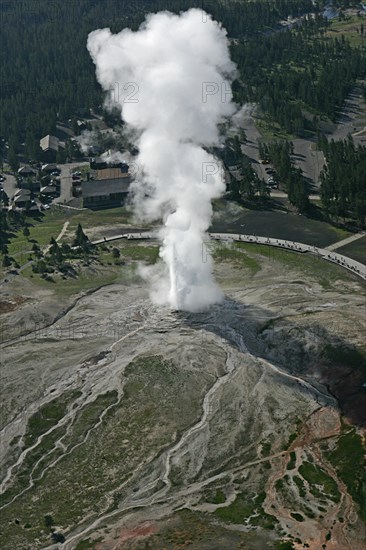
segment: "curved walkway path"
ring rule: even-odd
[[[207,233],[212,240],[217,240],[225,242],[244,242],[272,246],[285,249],[296,252],[303,253],[310,253],[321,259],[334,263],[352,272],[366,281],[366,265],[365,265],[350,258],[327,249],[320,248],[302,243],[286,240],[276,239],[269,237],[264,237],[240,234],[218,233]],[[95,245],[124,238],[133,240],[150,239],[157,239],[156,233],[152,232],[137,232],[135,233],[126,233],[111,237],[107,237],[96,241],[91,242]]]

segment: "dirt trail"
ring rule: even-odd
[[[59,242],[65,234],[70,223],[70,221],[65,221],[62,228],[60,232],[56,238],[56,242]],[[51,245],[47,245],[44,250],[45,255],[47,252],[48,254],[49,248],[50,250]]]

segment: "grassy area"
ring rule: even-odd
[[[35,259],[35,255],[30,255],[33,240],[42,245],[48,244],[51,237],[59,234],[65,222],[65,209],[56,209],[47,212],[40,221],[32,220],[29,226],[30,234],[29,239],[24,238],[23,232],[19,230],[9,245],[9,253],[23,266],[22,275],[30,279],[38,286],[54,290],[58,295],[68,297],[83,290],[87,291],[116,282],[124,282],[129,280],[134,271],[134,266],[126,265],[126,261],[142,261],[152,265],[158,260],[159,250],[157,246],[147,246],[143,243],[124,242],[113,245],[97,247],[82,255],[76,256],[66,252],[61,263],[55,263],[45,256],[46,266],[50,271],[46,278],[32,271],[32,265],[24,266],[31,258]],[[81,213],[68,210],[69,215],[67,220],[76,227],[81,220],[84,224],[89,218],[89,223],[108,223],[120,216],[123,209],[116,209],[108,211],[96,212],[96,219],[93,212]],[[118,248],[121,252],[120,258],[116,258],[113,254],[113,248]],[[70,244],[70,231],[67,240]],[[75,231],[71,231],[73,236]]]
[[[149,264],[153,264],[157,262],[159,258],[159,246],[147,246],[144,244],[139,245],[127,242],[121,247],[120,246],[121,256],[122,259],[126,259],[145,262]]]
[[[134,473],[144,459],[154,457],[171,442],[176,433],[185,429],[196,421],[201,407],[202,394],[206,392],[212,381],[210,377],[194,371],[183,371],[173,364],[157,356],[143,356],[129,365],[124,376],[125,387],[130,396],[112,407],[99,424],[100,413],[109,405],[115,403],[116,393],[112,391],[89,404],[85,410],[78,414],[70,428],[70,438],[68,437],[68,448],[78,440],[83,443],[73,447],[71,452],[62,456],[56,465],[46,471],[42,478],[36,480],[35,486],[28,490],[2,511],[3,528],[0,537],[1,548],[30,548],[36,538],[45,546],[49,536],[44,530],[43,519],[46,514],[50,514],[61,532],[74,526],[87,514],[98,515],[110,508],[111,502],[107,497],[108,493],[115,490]],[[88,439],[84,435],[92,426]],[[138,488],[139,477],[134,482]],[[20,523],[14,524],[14,518]]]
[[[82,540],[76,545],[75,550],[91,550],[95,548],[99,541],[100,543],[102,539],[101,538],[97,540],[93,540],[89,539]]]
[[[344,425],[341,436],[338,439],[336,448],[326,453],[328,459],[336,469],[337,473],[345,484],[354,501],[356,502],[359,508],[359,513],[362,520],[366,521],[366,444],[365,440],[357,433],[355,428],[349,428]]]
[[[295,468],[296,464],[296,456],[295,452],[291,452],[290,455],[290,459],[287,465],[287,470],[293,470]]]
[[[147,245],[143,242],[139,244],[132,241],[119,241],[117,242],[109,243],[106,247],[103,245],[98,248],[99,255],[98,256],[99,260],[105,265],[118,266],[123,265],[125,261],[130,261],[143,262],[149,264],[153,264],[157,262],[159,258],[159,246],[155,245]],[[117,260],[113,255],[113,249],[119,250],[120,254],[119,258]]]
[[[346,245],[336,250],[339,254],[343,254],[351,258],[364,264],[366,264],[366,236],[365,236]]]
[[[40,217],[36,218],[27,217],[26,224],[30,233],[28,238],[24,237],[22,230],[17,231],[11,239],[8,247],[10,256],[14,256],[20,265],[26,262],[34,241],[35,241],[42,247],[49,244],[51,237],[56,238],[60,233],[65,222],[69,222],[66,235],[62,238],[60,242],[67,242],[71,245],[70,233],[74,234],[79,223],[86,229],[106,225],[112,225],[125,224],[131,222],[131,213],[124,207],[94,211],[86,210],[80,211],[54,206],[49,210],[44,212]]]
[[[224,261],[228,260],[236,263],[242,267],[244,267],[251,271],[253,276],[254,275],[261,270],[261,266],[259,262],[255,258],[241,250],[238,252],[236,245],[228,247],[223,243],[218,243],[215,245],[214,256],[215,261]]]
[[[21,265],[27,261],[29,256],[28,252],[32,249],[33,241],[35,241],[42,247],[48,244],[51,238],[52,237],[56,238],[60,232],[64,224],[69,218],[67,214],[70,210],[52,209],[45,212],[39,219],[27,218],[26,222],[30,233],[28,238],[24,237],[22,230],[17,231],[13,237],[12,237],[8,246],[10,256],[14,256],[17,261]]]
[[[304,216],[300,216],[280,209],[282,204],[281,199],[276,200],[277,207],[273,210],[268,209],[264,210],[239,210],[233,217],[229,206],[226,212],[222,209],[220,216],[216,216],[213,224],[210,229],[210,232],[217,232],[244,233],[246,234],[295,241],[315,246],[322,248],[350,236],[352,234],[345,230],[334,226],[320,219],[316,219]]]
[[[323,494],[335,502],[340,502],[340,493],[337,484],[334,479],[329,476],[323,469],[316,465],[309,462],[304,462],[299,468],[300,475],[309,483],[311,492],[316,496]]]
[[[183,509],[176,513],[169,519],[163,522],[155,524],[159,531],[137,545],[139,549],[169,550],[198,549],[209,549],[232,550],[236,549],[257,550],[260,548],[274,548],[273,543],[273,538],[261,532],[260,543],[254,533],[242,532],[235,530],[228,529],[218,524],[217,521],[212,521],[210,515]],[[274,547],[285,550],[287,547],[276,546]]]
[[[82,393],[78,391],[70,391],[42,406],[28,421],[26,432],[24,438],[24,443],[23,450],[35,444],[38,438],[57,425],[60,420],[64,417],[69,407]],[[16,471],[12,485],[3,494],[1,498],[1,504],[8,502],[23,489],[28,486],[31,473],[36,463],[44,457],[47,453],[53,449],[56,442],[66,432],[66,425],[53,429],[50,433],[44,436],[34,449],[28,452],[20,467]]]
[[[93,228],[99,226],[131,223],[132,216],[131,211],[124,207],[118,207],[109,209],[91,211],[93,210],[85,210],[77,212],[71,216],[70,221],[69,231],[75,231],[79,222],[87,232],[88,228]]]
[[[334,226],[329,226],[330,230],[337,236],[337,240],[340,241],[347,238],[347,237],[351,236],[351,233],[348,231],[342,228]]]
[[[345,270],[338,266],[325,261],[312,255],[298,253],[275,247],[248,243],[239,242],[234,244],[250,253],[267,257],[270,261],[279,262],[290,268],[298,270],[314,278],[318,278],[319,283],[326,288],[330,288],[333,281],[340,280],[348,280],[353,276]]]
[[[298,436],[298,431],[294,431],[296,432],[291,433],[288,439],[288,441],[286,445],[284,446],[284,450],[286,450],[290,448],[291,444],[295,441]],[[297,425],[301,423],[298,419],[296,423]]]
[[[24,438],[24,442],[27,447],[31,446],[39,437],[53,426],[55,425],[65,416],[69,403],[81,395],[81,392],[69,392],[71,393],[61,395],[63,397],[58,397],[42,406],[36,413],[31,416],[28,422],[27,429]]]
[[[130,280],[135,274],[136,267],[130,262],[144,262],[148,264],[154,264],[159,258],[159,246],[146,246],[145,243],[123,242],[97,248],[84,257],[72,258],[65,257],[65,262],[74,268],[74,274],[64,276],[56,270],[46,279],[39,274],[32,271],[32,265],[25,266],[22,271],[22,276],[31,279],[33,283],[42,288],[51,289],[58,295],[66,298],[82,291],[89,291],[113,283],[122,283]],[[113,248],[117,248],[120,252],[120,258],[115,258],[113,254]],[[24,263],[29,261],[29,253],[24,258]]]
[[[86,539],[82,540],[76,545],[75,550],[91,550],[94,546],[91,540],[89,539]]]
[[[205,494],[204,497],[205,502],[211,503],[214,504],[221,504],[225,502],[226,501],[226,497],[222,490],[218,489],[215,491],[210,491]]]
[[[100,287],[115,283],[129,281],[133,273],[133,269],[129,266],[114,266],[108,267],[99,267],[92,269],[85,269],[79,274],[77,278],[57,278],[57,283],[43,279],[39,275],[32,272],[31,266],[26,267],[22,272],[23,276],[29,278],[38,286],[42,288],[51,289],[60,297],[69,297],[82,291],[90,291]]]
[[[293,550],[296,548],[292,545],[294,544],[290,541],[277,541],[276,544],[275,549],[278,550]]]
[[[62,450],[56,446],[57,441],[62,438],[63,443],[69,451],[73,445],[80,443],[88,430],[96,424],[100,416],[107,407],[117,403],[117,392],[113,391],[98,396],[94,401],[84,406],[81,412],[77,417],[73,424],[74,427],[70,434],[65,437],[66,431],[66,426],[62,426],[53,430],[48,434],[42,438],[35,448],[28,453],[16,474],[16,480],[10,488],[4,494],[2,498],[2,503],[8,502],[23,489],[29,485],[31,473],[34,481],[40,476],[46,464],[62,455]],[[82,394],[80,392],[74,391],[62,396],[62,404],[59,398],[41,408],[43,418],[47,415],[58,421],[65,415],[69,404]],[[27,447],[36,441],[27,441],[27,434],[34,433],[41,435],[55,424],[47,425],[42,424],[35,427],[35,417],[39,417],[37,412],[29,421],[25,442]]]
[[[359,32],[362,22],[365,27],[365,18],[360,18],[356,15],[351,16],[347,16],[343,21],[337,18],[330,21],[330,25],[325,34],[325,36],[332,38],[339,38],[340,40],[341,36],[345,36],[353,47],[358,47],[366,44],[366,31],[363,35]]]
[[[287,132],[276,122],[271,120],[267,117],[262,118],[256,118],[256,126],[262,137],[264,141],[272,141],[281,139],[286,140],[292,140],[296,137]]]
[[[217,509],[214,513],[219,519],[225,522],[236,524],[244,524],[248,522],[252,525],[259,525],[264,528],[272,530],[277,522],[276,518],[267,514],[263,511],[262,504],[265,498],[265,493],[261,493],[256,496],[251,498],[244,494],[239,494],[233,503],[226,507]]]
[[[63,439],[64,445],[69,449],[83,439],[86,434],[98,421],[101,415],[106,409],[112,405],[117,404],[118,400],[118,392],[115,390],[102,394],[98,395],[94,401],[86,404],[76,416],[73,429],[70,434]]]
[[[293,479],[294,483],[296,484],[299,494],[300,497],[303,498],[306,496],[306,492],[304,483],[302,478],[298,476],[294,476]]]

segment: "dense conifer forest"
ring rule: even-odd
[[[365,225],[366,213],[366,195],[365,191],[366,159],[366,147],[356,147],[351,137],[346,140],[340,141],[329,141],[323,136],[319,136],[318,145],[325,155],[326,160],[326,164],[321,175],[321,195],[323,207],[325,211],[331,219],[336,220],[350,218],[354,219],[361,225]]]
[[[228,30],[232,57],[238,67],[238,77],[234,84],[234,96],[238,103],[252,102],[258,104],[263,115],[291,134],[306,137],[318,131],[320,120],[335,121],[340,108],[356,80],[366,76],[366,47],[356,46],[343,37],[331,38],[325,34],[330,23],[321,15],[326,2],[320,0],[315,7],[311,0],[265,0],[217,2],[213,0],[133,0],[129,2],[118,0],[27,0],[0,0],[1,33],[0,38],[1,89],[0,100],[0,137],[2,145],[1,156],[5,155],[4,143],[8,143],[7,159],[16,167],[18,153],[24,149],[26,158],[39,158],[39,138],[55,130],[57,121],[74,120],[91,109],[102,114],[103,94],[96,81],[94,67],[86,47],[88,33],[96,28],[109,27],[115,33],[126,27],[137,29],[148,13],[167,9],[176,13],[191,7],[204,8]],[[365,222],[365,199],[359,198],[363,191],[362,176],[365,172],[365,149],[356,149],[350,140],[340,144],[328,142],[323,138],[317,141],[327,156],[327,166],[322,175],[322,199],[328,216],[332,218],[351,217],[361,224]],[[301,174],[291,163],[288,143],[278,141],[268,146],[267,151],[288,194],[290,202],[303,212],[309,208],[307,184]],[[235,195],[250,199],[255,196],[266,198],[268,191],[245,158],[241,158],[242,178],[233,191]],[[301,23],[287,30],[279,23],[289,17],[302,17]],[[344,8],[360,4],[349,0],[335,0],[332,5]],[[307,18],[307,14],[315,12],[315,16]],[[344,168],[354,163],[352,170]]]
[[[16,139],[25,139],[25,134],[38,135],[46,132],[54,127],[57,115],[61,119],[71,116],[80,108],[97,107],[102,99],[96,83],[91,59],[86,50],[87,34],[95,28],[109,26],[115,33],[126,27],[137,28],[148,12],[166,9],[177,12],[192,6],[205,7],[205,1],[164,0],[140,0],[136,2],[122,2],[118,0],[88,0],[81,2],[70,0],[64,1],[31,0],[27,2],[14,1],[0,3],[2,27],[1,40],[2,100],[0,108],[0,120],[2,131],[7,139],[12,136]],[[230,36],[239,36],[245,33],[251,33],[264,26],[273,24],[291,10],[297,13],[310,8],[311,0],[282,0],[278,2],[256,2],[247,4],[235,3],[222,6],[208,0],[207,9],[228,28]],[[27,114],[26,126],[23,120]]]
[[[242,41],[233,48],[233,56],[242,75],[242,85],[237,87],[237,94],[241,103],[248,101],[258,102],[264,111],[280,124],[284,129],[293,134],[302,135],[306,129],[315,129],[318,116],[325,116],[334,121],[338,111],[357,78],[366,76],[366,58],[365,51],[354,48],[344,39],[324,39],[322,35],[327,25],[326,20],[320,18],[313,21],[306,22],[296,30],[279,33],[261,38],[253,37]],[[312,116],[306,121],[303,114],[303,109],[308,110]]]

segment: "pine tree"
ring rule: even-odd
[[[9,146],[8,159],[9,164],[12,170],[15,172],[18,170],[20,165],[19,162],[18,156],[14,147],[13,146]]]
[[[3,259],[2,263],[3,267],[6,267],[4,268],[11,266],[11,261],[10,257],[6,254],[3,257]]]
[[[77,246],[84,249],[88,247],[89,241],[88,237],[85,234],[80,223],[79,223],[77,227],[75,237],[73,242],[73,246]]]

